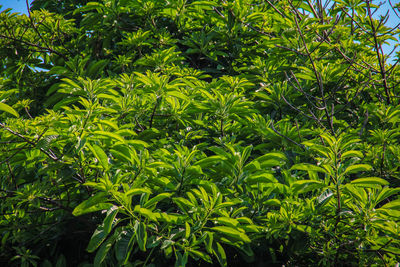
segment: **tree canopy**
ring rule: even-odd
[[[400,262],[400,52],[385,53],[383,47],[398,40],[400,28],[387,26],[388,15],[376,16],[380,1],[360,0],[168,0],[103,0],[94,2],[85,0],[34,0],[26,16],[7,9],[0,12],[0,265],[15,266],[247,266],[394,266]],[[389,1],[398,22],[400,10]]]

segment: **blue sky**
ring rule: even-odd
[[[398,25],[400,22],[400,18],[396,16],[396,15],[392,9],[391,9],[389,4],[389,0],[384,0],[378,1],[380,0],[376,1],[373,1],[373,3],[378,4],[381,2],[384,3],[381,8],[378,12],[376,12],[375,16],[384,15],[389,9],[389,19],[386,25],[390,27],[394,27]],[[3,7],[2,10],[6,8],[11,8],[16,12],[27,13],[26,0],[0,0],[0,5],[4,6]],[[396,42],[392,41],[390,45],[384,47],[384,51],[385,53],[389,53],[393,48]],[[399,3],[399,0],[391,0],[392,5]],[[28,0],[30,4],[34,0]],[[400,11],[396,12],[400,15]],[[399,47],[396,51],[400,51]]]
[[[0,5],[4,6],[2,7],[2,11],[3,10],[7,8],[11,8],[16,12],[27,13],[26,2],[25,0],[0,0]],[[32,0],[28,0],[30,4],[32,1]]]

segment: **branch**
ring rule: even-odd
[[[287,18],[287,16],[285,15],[274,6],[270,1],[266,0],[264,1],[266,2],[278,13],[284,18]]]
[[[379,47],[377,39],[377,30],[374,25],[374,23],[372,17],[370,6],[370,0],[366,1],[367,5],[368,15],[371,25],[373,38],[374,38],[374,44],[377,56],[380,69],[380,73],[382,77],[383,81],[383,86],[385,90],[386,96],[386,100],[387,104],[391,104],[391,102],[389,90],[387,83],[386,72],[384,64],[384,57],[382,58]]]
[[[36,147],[36,143],[30,140],[21,134],[12,130],[4,125],[3,123],[0,123],[0,127],[6,130],[12,134],[20,138],[26,142],[27,143],[35,147]],[[47,151],[42,148],[39,148],[41,152],[42,152],[45,154],[54,161],[58,161],[59,159],[50,149],[50,152]]]
[[[158,104],[159,99],[157,96],[156,102],[153,109],[149,123],[149,128],[152,128],[153,121],[155,114]]]
[[[0,33],[0,38],[8,39],[11,40],[25,44],[29,46],[35,47],[48,52],[56,54],[64,58],[65,59],[67,59],[67,57],[62,53],[54,50],[48,47],[45,47],[35,44],[22,40],[17,39],[13,37],[8,36],[1,34]]]
[[[284,135],[275,129],[273,121],[273,118],[271,118],[271,128],[275,133],[291,142],[296,145],[303,149],[305,151],[306,149],[304,145],[298,143],[292,139],[287,136]]]
[[[294,19],[300,36],[304,46],[309,59],[312,65],[313,70],[316,78],[317,80],[321,95],[322,100],[324,104],[324,109],[327,119],[328,124],[329,124],[332,135],[335,136],[335,133],[332,121],[333,121],[330,114],[329,114],[325,97],[323,85],[320,74],[317,70],[315,63],[310,53],[308,48],[303,34],[297,20],[296,16],[294,16]],[[292,2],[289,2],[293,10],[296,11],[296,10],[291,3]]]

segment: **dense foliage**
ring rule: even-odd
[[[382,45],[398,38],[399,29],[386,27],[387,15],[379,17],[373,14],[380,7],[371,1],[351,0],[319,1],[305,0],[206,0],[107,0],[92,2],[85,0],[35,0],[27,16],[4,10],[0,13],[0,265],[14,266],[185,266],[221,265],[292,266],[393,266],[400,261],[400,80],[399,53],[390,56],[383,53]],[[391,8],[399,14],[399,5]]]

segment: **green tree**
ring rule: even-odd
[[[222,0],[175,0],[171,1],[137,0],[68,1],[34,0],[27,16],[8,9],[0,12],[0,264],[11,266],[164,266],[243,265],[336,266],[394,266],[400,262],[400,144],[399,140],[400,112],[400,54],[385,55],[382,46],[398,40],[400,29],[387,26],[388,15],[377,17],[378,1]],[[396,15],[400,13],[398,5],[392,7]]]

